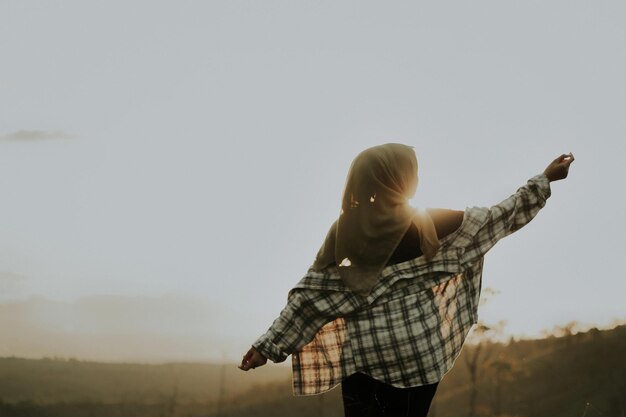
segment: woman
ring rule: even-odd
[[[465,211],[440,209],[418,210],[408,204],[418,185],[417,160],[413,148],[402,144],[389,143],[364,150],[352,162],[344,188],[341,211],[336,221],[332,224],[312,266],[288,295],[288,303],[266,333],[257,339],[245,355],[239,368],[246,371],[265,364],[268,358],[279,363],[292,354],[294,395],[320,394],[341,383],[345,416],[426,416],[439,382],[452,367],[473,324],[477,323],[477,309],[480,293],[484,255],[497,241],[519,229],[532,220],[551,195],[550,182],[566,178],[574,155],[560,155],[540,174],[534,176],[512,196],[491,207],[466,207]]]

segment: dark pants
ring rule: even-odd
[[[375,379],[363,373],[357,372],[344,379],[341,385],[345,417],[426,417],[437,388],[438,383],[422,386],[406,388],[400,388],[389,385]]]

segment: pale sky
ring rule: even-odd
[[[600,326],[625,318],[626,277],[620,265],[624,255],[624,166],[626,127],[626,3],[618,1],[347,2],[343,1],[70,1],[0,1],[0,313],[0,355],[74,355],[97,358],[143,358],[190,359],[239,358],[284,308],[288,290],[305,274],[339,210],[343,184],[352,159],[364,148],[393,141],[416,147],[420,181],[413,205],[462,209],[499,203],[563,152],[576,155],[567,180],[552,183],[552,196],[531,224],[497,244],[485,259],[483,285],[500,292],[478,311],[481,320],[492,323],[505,319],[507,334],[531,336],[573,320]],[[61,340],[82,339],[82,351],[41,341],[52,332]],[[115,333],[119,336],[116,354],[92,340]],[[171,347],[164,341],[150,353],[144,348],[151,336],[185,341]]]

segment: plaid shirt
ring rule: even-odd
[[[386,266],[381,273],[382,277],[367,297],[355,295],[344,285],[335,265],[318,272],[309,269],[305,276],[289,291],[287,304],[265,334],[258,338],[252,345],[261,353],[274,362],[281,362],[292,354],[293,395],[318,394],[331,389],[352,373],[360,371],[393,386],[405,388],[439,382],[452,367],[472,326],[476,323],[484,256],[499,240],[529,223],[544,205],[551,192],[548,178],[542,173],[531,178],[510,197],[491,207],[466,207],[460,228],[440,240],[441,246],[435,257],[429,262],[422,256],[403,262]]]

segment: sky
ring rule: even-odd
[[[618,1],[477,1],[473,2],[271,1],[0,1],[0,355],[37,356],[67,355],[104,360],[237,360],[272,323],[286,303],[287,293],[305,274],[340,209],[342,189],[352,159],[363,149],[390,141],[415,146],[420,182],[412,204],[417,207],[464,208],[497,204],[542,171],[558,154],[572,152],[576,159],[566,180],[554,182],[546,205],[526,227],[499,242],[486,256],[482,284],[495,292],[478,312],[486,323],[506,322],[505,333],[521,337],[539,337],[544,330],[573,321],[601,327],[626,319],[626,281],[622,267],[624,248],[623,194],[626,115],[626,4]]]

